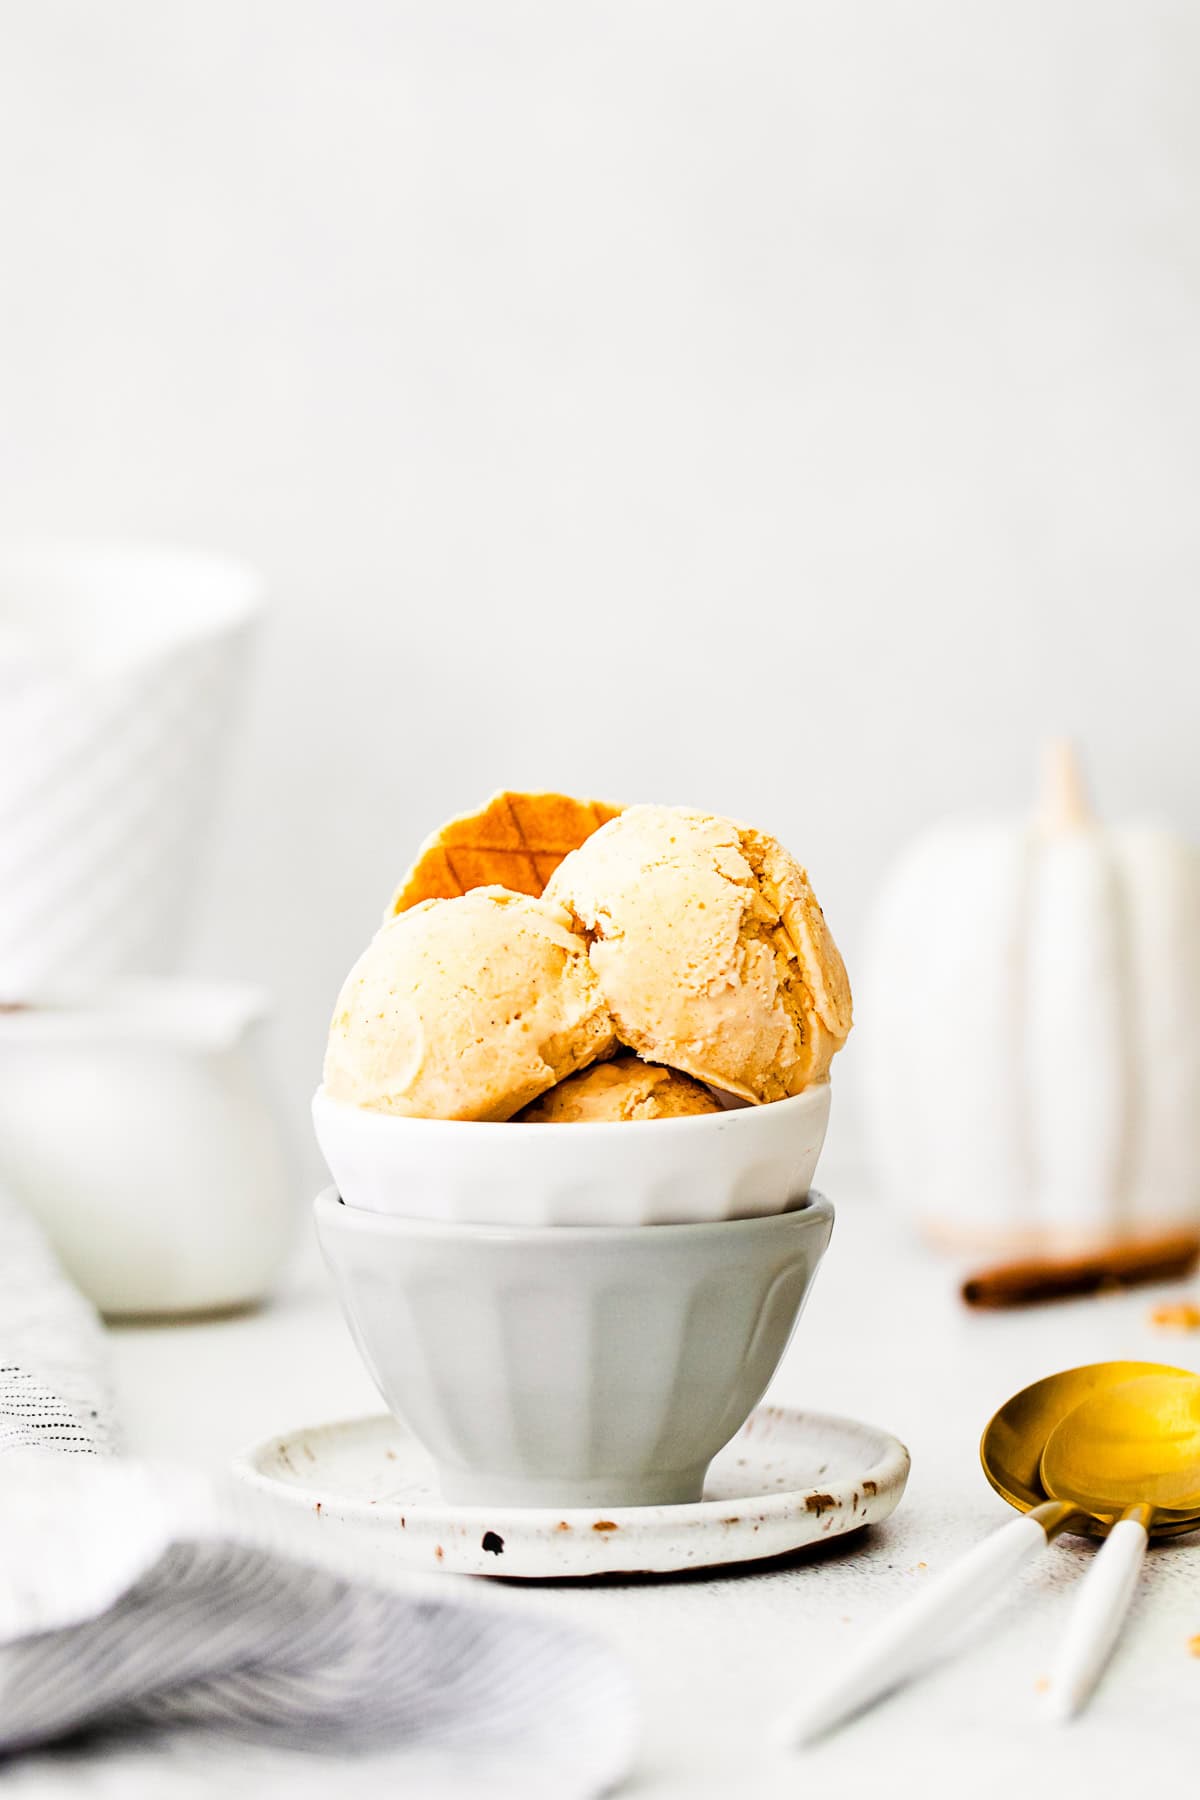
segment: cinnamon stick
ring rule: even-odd
[[[1181,1231],[1126,1242],[1104,1251],[1067,1257],[1032,1258],[983,1270],[962,1282],[962,1300],[969,1306],[995,1309],[1043,1303],[1157,1281],[1179,1279],[1192,1274],[1200,1260],[1200,1233]]]

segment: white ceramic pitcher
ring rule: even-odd
[[[71,1278],[108,1315],[180,1314],[241,1306],[264,1297],[283,1265],[298,1223],[279,1131],[258,1064],[255,1039],[266,1008],[263,994],[241,986],[174,980],[121,983],[69,1004],[44,1004],[0,1012],[0,1182],[40,1220]]]

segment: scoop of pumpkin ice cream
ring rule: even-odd
[[[559,904],[486,886],[454,899],[427,901],[386,922],[351,971],[339,997],[330,1030],[324,1068],[324,1089],[332,1098],[407,1117],[504,1121],[545,1091],[613,1049],[615,1033],[583,940]]]
[[[687,809],[642,805],[628,808],[566,857],[548,884],[545,897],[565,904],[589,940],[591,961],[621,1040],[650,1061],[669,1065],[750,1101],[765,1102],[791,1095],[824,1078],[852,1023],[851,993],[842,961],[805,872],[776,840],[726,819]]]
[[[547,1123],[578,1122],[613,1122],[671,1118],[719,1112],[723,1109],[707,1088],[687,1075],[662,1066],[648,1064],[633,1056],[624,1056],[573,1075],[544,1094],[520,1115],[522,1122]]]

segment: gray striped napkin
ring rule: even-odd
[[[339,1795],[377,1793],[393,1779],[420,1797],[514,1795],[570,1800],[609,1791],[630,1767],[634,1735],[632,1698],[625,1670],[611,1651],[581,1634],[507,1609],[390,1591],[307,1562],[264,1540],[261,1520],[236,1513],[194,1477],[121,1458],[105,1366],[103,1329],[89,1306],[64,1278],[35,1226],[0,1194],[0,1752],[6,1791],[141,1794],[264,1791],[286,1780],[288,1796],[329,1791],[331,1752]]]

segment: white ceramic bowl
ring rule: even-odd
[[[452,1224],[543,1226],[635,1226],[735,1220],[782,1212],[809,1193],[831,1108],[827,1081],[784,1101],[719,1113],[663,1120],[614,1123],[522,1124],[411,1119],[358,1108],[317,1091],[312,1109],[318,1142],[344,1202],[357,1210]]]
[[[356,1343],[388,1405],[431,1453],[445,1498],[467,1504],[569,1507],[676,1504],[699,1500],[708,1463],[745,1422],[764,1391],[786,1348],[833,1227],[833,1207],[818,1194],[778,1217],[643,1229],[521,1229],[438,1224],[383,1216],[343,1205],[331,1188],[315,1203],[318,1236]],[[586,1128],[562,1127],[566,1139]]]

